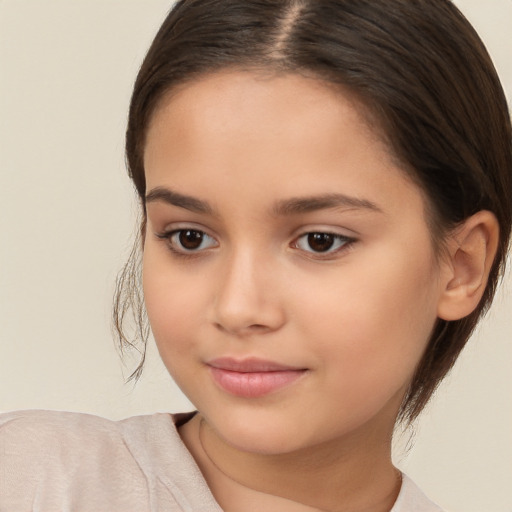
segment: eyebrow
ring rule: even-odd
[[[282,216],[312,212],[317,210],[339,208],[368,210],[382,213],[382,209],[372,202],[368,200],[337,193],[330,193],[317,196],[293,198],[277,202],[273,210],[275,215]]]
[[[336,193],[313,196],[292,198],[279,201],[275,204],[272,210],[274,215],[279,216],[286,216],[311,212],[324,209],[342,208],[367,210],[382,213],[382,210],[374,203],[368,200]],[[155,202],[159,201],[197,213],[214,215],[215,211],[209,203],[203,200],[176,192],[164,187],[156,187],[147,194],[145,199],[146,203]]]
[[[205,201],[173,191],[167,188],[161,187],[156,187],[147,194],[144,201],[147,203],[160,201],[168,204],[183,208],[196,213],[207,214],[213,214],[213,208]]]

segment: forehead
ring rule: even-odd
[[[396,201],[396,192],[412,188],[415,196],[420,192],[396,163],[376,129],[369,126],[366,110],[354,96],[325,82],[295,74],[281,75],[236,71],[228,71],[206,76],[172,91],[155,113],[148,130],[144,159],[148,188],[169,185],[171,189],[188,188],[177,192],[190,193],[190,187],[199,195],[209,195],[219,183],[235,192],[250,193],[251,199],[260,196],[276,200],[282,197],[296,197],[305,194],[322,194],[335,191],[359,197],[374,192],[387,193]]]
[[[254,70],[229,70],[203,75],[197,79],[178,86],[167,93],[155,111],[148,128],[148,138],[165,123],[165,130],[169,130],[169,117],[173,116],[180,125],[181,135],[185,135],[184,128],[203,129],[202,135],[206,135],[206,129],[210,129],[218,135],[233,128],[244,133],[265,131],[270,135],[284,135],[283,127],[292,136],[306,135],[311,138],[312,132],[307,133],[307,128],[322,125],[328,130],[332,120],[356,124],[378,143],[382,137],[378,124],[362,101],[358,99],[355,94],[343,87],[317,78],[293,73],[277,73],[272,71]]]

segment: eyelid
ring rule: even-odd
[[[185,224],[177,223],[166,228],[161,231],[156,231],[154,234],[157,239],[165,242],[169,251],[178,256],[188,258],[201,256],[204,253],[213,248],[218,247],[219,244],[215,236],[211,235],[205,228],[189,223]],[[185,231],[192,231],[201,233],[216,243],[204,248],[188,249],[181,247],[177,247],[175,242],[173,243],[172,238],[178,234]]]
[[[317,259],[333,259],[350,249],[354,243],[358,241],[359,237],[353,230],[350,230],[351,234],[346,234],[347,228],[341,233],[342,228],[322,225],[313,225],[311,226],[301,226],[300,230],[295,230],[292,240],[289,245],[292,249],[296,249],[309,257]],[[160,240],[165,242],[169,251],[179,256],[192,258],[199,257],[210,250],[218,247],[219,243],[215,235],[210,234],[210,230],[200,225],[190,222],[178,222],[168,225],[160,231],[154,232],[154,236]],[[206,247],[193,249],[188,249],[172,242],[172,238],[179,233],[187,230],[199,232],[212,241],[213,243]],[[335,238],[335,243],[341,241],[341,245],[333,249],[329,248],[324,251],[307,250],[299,246],[299,241],[312,234],[324,234],[329,235]]]
[[[298,238],[299,236],[311,233],[324,233],[349,238],[358,238],[362,233],[353,227],[349,227],[335,223],[326,222],[326,223],[321,222],[315,223],[305,223],[292,230],[292,236]]]
[[[358,237],[354,235],[348,235],[345,233],[340,233],[337,229],[324,226],[313,226],[305,229],[303,227],[301,230],[293,239],[292,243],[290,245],[292,248],[297,249],[309,257],[317,259],[332,259],[352,248],[353,244],[358,241]],[[325,251],[318,251],[302,249],[298,244],[300,240],[312,234],[323,234],[333,236],[335,239],[343,241],[342,245],[333,250],[329,249]]]
[[[211,229],[208,228],[201,224],[190,221],[178,221],[170,223],[161,224],[163,227],[154,226],[154,229],[153,229],[155,236],[159,237],[164,236],[169,236],[174,233],[187,230],[196,231],[204,233],[210,237],[217,240],[217,236],[213,234]]]

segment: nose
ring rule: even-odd
[[[253,334],[273,332],[281,328],[285,321],[284,305],[280,299],[279,284],[272,268],[272,264],[248,250],[237,252],[223,263],[223,267],[216,278],[217,282],[211,313],[211,319],[217,329],[236,336],[245,336]]]

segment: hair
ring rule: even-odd
[[[479,320],[490,305],[505,264],[510,238],[512,211],[512,132],[506,99],[490,57],[472,26],[449,0],[181,0],[174,5],[157,34],[143,62],[135,83],[130,108],[126,139],[127,167],[141,203],[141,238],[118,279],[114,312],[114,322],[121,346],[141,344],[142,361],[131,377],[139,378],[142,368],[148,331],[139,281],[141,267],[137,264],[146,223],[145,202],[146,183],[143,161],[146,135],[152,116],[171,91],[176,87],[228,68],[304,74],[353,92],[370,113],[381,135],[404,170],[424,192],[428,206],[428,220],[435,248],[441,247],[444,236],[480,209],[493,212],[499,223],[500,241],[485,291],[476,311],[457,321],[437,320],[425,352],[417,367],[399,414],[399,420],[410,423],[416,418],[453,365]],[[130,338],[124,326],[129,318],[135,319],[138,336]]]

